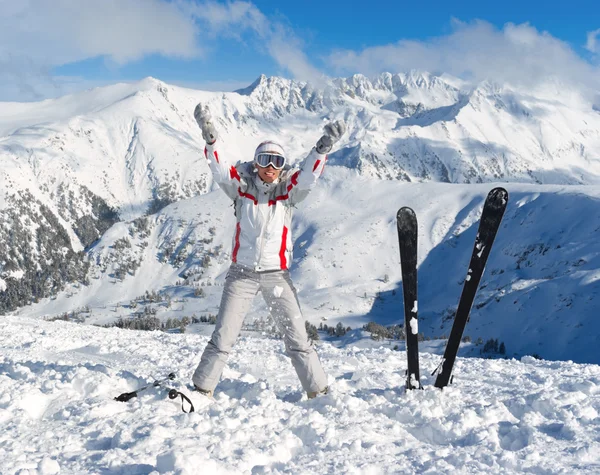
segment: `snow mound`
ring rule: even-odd
[[[530,357],[520,360],[458,359],[453,385],[441,391],[432,387],[433,377],[423,377],[424,390],[405,391],[405,354],[388,348],[336,348],[324,342],[318,350],[330,378],[331,394],[307,401],[279,340],[243,337],[235,348],[213,401],[194,395],[198,412],[186,414],[158,388],[124,404],[112,398],[174,371],[180,376],[178,388],[189,394],[187,384],[207,337],[98,328],[59,322],[42,322],[21,317],[5,317],[0,325],[0,420],[5,428],[0,434],[3,473],[164,473],[195,474],[201,465],[204,473],[304,473],[327,474],[350,473],[593,473],[600,462],[598,412],[600,405],[600,366],[541,361]],[[426,375],[438,364],[439,357],[423,352],[422,367]]]

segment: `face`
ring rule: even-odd
[[[261,167],[255,164],[255,168],[257,169],[259,177],[261,178],[261,180],[267,183],[272,183],[276,181],[279,177],[281,171],[274,168],[270,165],[266,167]]]

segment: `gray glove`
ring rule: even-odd
[[[325,125],[324,130],[324,134],[319,140],[316,145],[316,149],[318,153],[323,154],[329,153],[333,145],[340,140],[341,136],[345,133],[346,129],[345,124],[343,120],[336,120]]]
[[[208,106],[199,103],[196,107],[194,111],[194,116],[199,126],[202,131],[202,135],[207,144],[211,145],[214,144],[218,137]]]

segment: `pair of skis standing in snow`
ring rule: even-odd
[[[206,143],[205,154],[215,181],[234,203],[236,219],[231,266],[226,278],[215,329],[192,379],[195,389],[205,395],[212,396],[233,345],[239,334],[245,316],[256,294],[261,292],[282,332],[287,353],[309,398],[328,392],[327,379],[314,348],[307,335],[304,321],[288,268],[292,258],[291,222],[293,207],[308,196],[323,171],[327,155],[345,132],[345,123],[338,120],[327,124],[321,137],[299,168],[288,167],[283,147],[272,141],[262,142],[256,150],[253,161],[231,165],[218,152],[218,134],[207,106],[198,105],[193,113]],[[441,388],[448,385],[459,345],[483,270],[506,206],[508,194],[502,187],[490,191],[486,200],[467,277],[435,386]],[[398,211],[397,218],[404,298],[407,358],[407,389],[421,388],[418,354],[417,285],[417,220],[413,210],[405,207]],[[114,399],[125,401],[136,396],[138,391],[161,385],[173,377],[165,378],[131,393],[126,393]],[[174,389],[168,393],[171,400],[179,396],[188,401],[186,396]]]
[[[436,387],[443,388],[451,382],[452,371],[462,337],[477,290],[490,252],[508,202],[508,192],[503,188],[498,187],[490,191],[485,201],[473,251],[463,289],[456,312],[451,332],[442,361],[434,373],[438,372],[435,383]],[[418,353],[418,336],[417,263],[417,218],[412,208],[404,207],[397,212],[397,223],[401,263],[404,300],[407,361],[407,389],[421,389]]]

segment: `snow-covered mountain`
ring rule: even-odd
[[[150,289],[170,295],[170,306],[159,304],[154,310],[162,317],[215,313],[223,277],[228,261],[232,215],[227,199],[214,186],[202,154],[203,142],[191,112],[198,101],[207,102],[218,123],[224,154],[233,162],[250,158],[257,143],[271,136],[284,143],[291,161],[299,161],[318,140],[324,120],[344,117],[350,129],[331,158],[322,182],[298,211],[294,232],[296,244],[293,272],[308,319],[358,328],[370,319],[387,324],[402,322],[394,215],[399,206],[413,206],[420,220],[420,330],[429,337],[447,335],[472,247],[479,208],[492,183],[503,182],[512,196],[467,332],[473,338],[498,338],[505,341],[509,354],[537,353],[545,357],[600,362],[596,351],[599,278],[600,112],[582,96],[555,83],[527,91],[488,82],[471,86],[452,77],[413,72],[369,79],[362,76],[333,80],[324,90],[286,79],[261,77],[248,88],[232,93],[210,93],[171,86],[150,78],[135,84],[120,84],[38,103],[0,105],[0,311],[19,310],[23,315],[44,316],[90,307],[92,323],[104,323],[135,312],[130,303]],[[266,309],[257,301],[253,316],[264,316]]]

